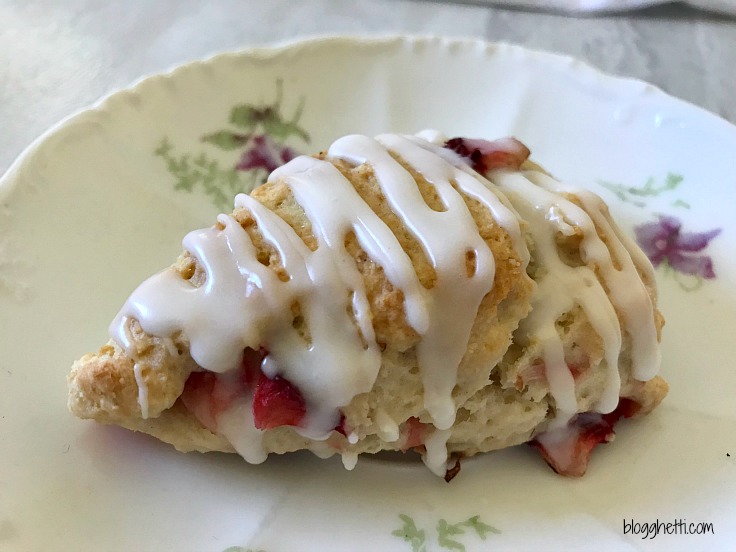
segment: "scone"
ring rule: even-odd
[[[134,291],[110,326],[110,342],[74,363],[69,378],[69,407],[75,415],[148,433],[184,451],[235,451],[252,464],[264,461],[268,454],[307,449],[324,458],[338,453],[350,469],[360,453],[415,449],[434,473],[451,478],[460,467],[457,459],[530,441],[557,472],[582,476],[592,447],[611,438],[616,418],[649,412],[667,393],[666,383],[658,376],[661,317],[658,310],[652,266],[640,250],[616,227],[602,201],[589,192],[568,188],[526,160],[530,152],[518,141],[446,140],[434,131],[417,135],[345,136],[315,157],[300,156],[273,172],[266,184],[236,199],[233,214],[218,216],[216,226],[190,233],[183,239],[184,252],[174,265],[145,281]]]

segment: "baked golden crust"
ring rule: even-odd
[[[527,442],[546,427],[556,408],[541,365],[539,343],[517,340],[518,323],[528,315],[535,286],[533,257],[528,274],[510,235],[477,200],[464,195],[465,202],[496,263],[493,289],[481,301],[453,392],[458,415],[447,442],[448,451],[465,456]],[[127,327],[135,352],[135,361],[113,341],[75,362],[69,375],[69,409],[78,417],[118,425],[155,436],[182,451],[235,451],[228,440],[204,427],[180,400],[188,376],[199,369],[189,355],[187,337],[161,338],[147,335],[133,319]],[[362,276],[370,306],[373,327],[383,360],[372,391],[355,396],[341,411],[358,442],[353,443],[337,433],[326,442],[309,441],[286,426],[264,431],[264,449],[279,453],[307,448],[324,455],[325,445],[339,452],[361,453],[405,449],[412,445],[408,421],[415,420],[431,433],[431,418],[423,406],[423,387],[416,356],[416,346],[420,337],[407,322],[403,292],[387,280],[382,267],[371,260],[352,233],[346,237],[346,248]],[[557,327],[568,363],[579,367],[576,390],[579,412],[589,411],[600,397],[605,372],[603,346],[582,309],[573,309],[558,320]],[[372,168],[366,164],[355,166],[343,161],[331,161],[394,234],[411,261],[423,286],[431,289],[437,277],[421,246],[390,208],[382,195]],[[255,189],[251,196],[285,221],[312,251],[318,246],[308,218],[285,182],[277,180]],[[667,394],[667,385],[659,376],[645,383],[634,380],[626,360],[628,343],[624,342],[620,371],[622,380],[621,395],[641,405],[640,413],[650,412]],[[288,278],[277,252],[263,237],[253,216],[246,208],[237,208],[232,214],[256,247],[258,260],[284,280]],[[201,286],[207,276],[196,259],[185,251],[173,265],[179,276]],[[432,185],[407,165],[429,207],[443,209]],[[557,245],[579,261],[579,236],[571,235]],[[148,415],[140,410],[141,382],[147,391]],[[654,302],[655,286],[643,269],[640,273]],[[300,304],[292,305],[295,326],[300,324]],[[657,333],[664,322],[656,311]],[[468,257],[466,270],[473,271],[473,259]],[[398,427],[401,435],[396,440],[393,428]]]

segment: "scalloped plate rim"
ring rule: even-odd
[[[736,129],[735,125],[711,111],[667,93],[662,88],[637,78],[614,75],[604,71],[587,62],[568,55],[540,49],[532,49],[525,46],[509,42],[491,42],[480,38],[466,37],[453,37],[429,34],[350,35],[346,34],[329,34],[291,39],[270,44],[247,47],[242,49],[217,52],[203,58],[177,64],[164,71],[143,76],[127,86],[104,95],[95,102],[72,113],[53,125],[30,143],[11,164],[0,178],[0,201],[10,192],[15,176],[34,154],[50,138],[64,131],[68,126],[82,122],[93,113],[106,111],[112,102],[141,93],[142,89],[160,81],[174,79],[184,72],[200,70],[226,60],[247,57],[266,59],[296,48],[328,46],[342,44],[371,47],[383,45],[399,46],[438,42],[446,46],[459,47],[481,47],[493,55],[497,55],[499,51],[510,50],[534,57],[544,57],[562,65],[568,65],[574,70],[584,72],[608,85],[638,88],[640,93],[659,95],[684,107],[696,110],[713,121]]]

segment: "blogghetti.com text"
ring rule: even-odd
[[[662,521],[658,519],[654,521],[645,522],[623,518],[623,535],[634,535],[638,536],[642,539],[653,539],[659,536],[666,535],[715,535],[714,523],[710,522],[698,522],[692,521],[682,518],[666,521]]]

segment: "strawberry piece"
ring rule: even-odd
[[[229,409],[235,399],[245,393],[244,373],[222,375],[209,372],[193,372],[187,380],[181,398],[187,409],[210,431],[216,432],[217,426],[217,418],[225,411]]]
[[[291,426],[300,426],[306,414],[306,406],[305,401],[298,389],[287,380],[278,376],[271,379],[262,374],[255,388],[253,403],[253,412],[255,427],[264,430],[286,425]]]
[[[260,365],[268,353],[263,347],[258,350],[247,348],[244,352],[241,368],[238,373],[217,374],[209,372],[193,372],[187,380],[182,396],[182,400],[189,411],[193,413],[204,426],[214,432],[217,427],[217,418],[232,405],[235,400],[249,391],[253,391],[253,411],[255,426],[259,429],[269,429],[285,425],[299,426],[306,413],[305,401],[298,389],[285,379],[280,377],[270,379],[261,372]]]
[[[525,387],[538,381],[547,381],[546,370],[546,365],[542,360],[537,361],[525,367],[517,376],[515,383],[515,388],[519,391],[523,391]],[[568,362],[567,366],[574,380],[577,381],[585,373],[589,370],[591,364],[587,361],[582,362]]]
[[[410,417],[402,424],[401,431],[402,435],[405,435],[405,440],[401,450],[404,451],[424,445],[424,442],[428,428],[428,425],[420,421],[415,417]]]
[[[236,373],[218,374],[210,372],[191,372],[185,384],[181,399],[187,409],[210,431],[216,432],[217,426],[217,418],[230,407],[235,399],[255,387],[261,374],[260,367],[262,360],[268,353],[262,348],[258,350],[247,348],[244,352],[243,360],[240,370]]]
[[[509,137],[491,141],[479,139],[458,138],[449,139],[444,146],[464,157],[468,160],[472,168],[479,173],[484,174],[490,170],[504,168],[518,170],[524,161],[528,159],[530,151],[525,145],[515,138]]]
[[[260,365],[268,353],[263,347],[257,350],[248,348],[244,352],[243,360],[240,371],[236,373],[216,374],[209,372],[193,372],[187,380],[182,397],[184,404],[204,426],[214,432],[217,427],[217,418],[230,407],[237,398],[252,390],[253,394],[253,411],[255,426],[259,429],[269,429],[285,425],[300,426],[306,413],[305,401],[298,389],[285,379],[277,376],[271,380],[261,372]]]
[[[577,477],[584,475],[593,449],[599,444],[610,442],[615,436],[613,428],[621,417],[630,418],[638,412],[640,405],[631,399],[621,398],[616,409],[610,413],[604,414],[589,412],[578,414],[563,431],[550,434],[542,434],[528,444],[538,449],[545,460],[555,472],[561,475]]]
[[[517,376],[515,383],[515,388],[519,391],[523,391],[526,386],[539,381],[546,381],[546,367],[542,360],[524,367]]]
[[[216,405],[212,399],[214,389],[217,382],[216,374],[209,372],[192,372],[189,376],[185,384],[181,399],[186,407],[200,422],[205,427],[214,433],[217,427],[216,418],[220,408]]]
[[[589,363],[568,363],[568,368],[575,381],[578,381],[582,374],[586,372],[589,368]]]
[[[345,415],[341,413],[340,418],[340,420],[338,424],[334,429],[334,431],[343,435],[343,436],[347,437],[348,433]]]

